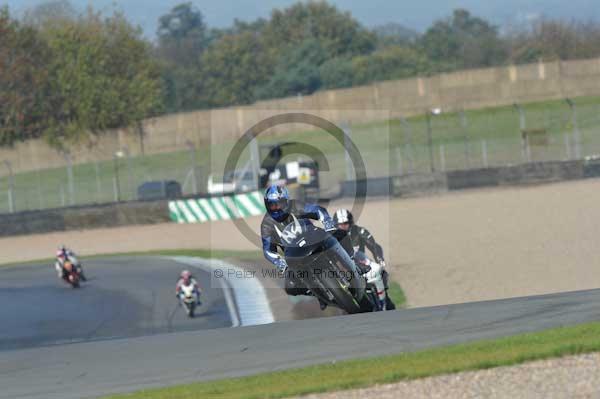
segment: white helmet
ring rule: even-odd
[[[348,210],[343,208],[342,209],[338,209],[335,213],[333,217],[333,219],[336,225],[347,223],[349,223],[351,226],[354,222],[352,213]]]

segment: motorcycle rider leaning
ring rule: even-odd
[[[181,287],[185,285],[186,286],[193,285],[195,296],[196,294],[196,301],[198,305],[201,305],[200,297],[201,291],[197,282],[190,272],[187,270],[183,270],[180,275],[180,277],[176,285],[176,295],[178,299],[181,299],[180,294],[181,296]]]
[[[64,278],[65,276],[64,264],[67,260],[71,262],[72,265],[76,267],[80,278],[83,282],[87,280],[83,272],[82,266],[79,261],[76,257],[75,253],[64,245],[61,245],[58,249],[56,253],[56,257],[55,268],[58,274],[58,278]]]
[[[323,225],[326,231],[331,232],[336,230],[335,223],[324,208],[316,204],[306,204],[302,205],[290,199],[288,191],[285,187],[277,185],[270,185],[264,193],[264,202],[266,211],[261,224],[261,235],[264,257],[275,266],[284,277],[284,287],[287,294],[292,296],[303,295],[312,295],[309,288],[304,286],[303,282],[294,276],[294,273],[286,273],[288,265],[283,256],[279,253],[278,249],[284,250],[284,246],[278,233],[283,231],[287,225],[294,221],[293,217],[319,220]],[[330,237],[328,247],[342,257],[349,257],[334,237]],[[319,299],[321,310],[325,309],[327,305]]]
[[[337,210],[334,214],[333,219],[338,229],[346,232],[346,236],[339,236],[340,242],[352,258],[355,251],[365,252],[365,246],[372,254],[376,262],[382,266],[382,277],[386,292],[389,288],[388,283],[388,275],[382,248],[375,240],[372,234],[365,228],[354,223],[354,217],[350,211],[342,208]],[[395,309],[395,305],[387,295],[387,309]]]

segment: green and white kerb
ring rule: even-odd
[[[259,191],[249,193],[239,194],[231,196],[184,200],[170,201],[169,204],[170,217],[174,222],[181,223],[202,223],[212,221],[227,220],[262,215],[265,211],[262,195]]]

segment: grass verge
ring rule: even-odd
[[[212,381],[106,397],[105,399],[165,399],[169,398],[188,399],[281,398],[299,395],[369,386],[379,383],[388,383],[443,374],[517,364],[529,361],[561,356],[600,351],[600,323],[591,323],[570,327],[565,327],[493,340],[489,340],[385,357],[347,361],[238,378]]]
[[[389,283],[388,295],[396,305],[399,308],[405,308],[407,304],[407,300],[404,292],[399,284],[391,280]]]

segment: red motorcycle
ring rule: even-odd
[[[69,261],[65,261],[63,268],[64,270],[63,275],[63,279],[74,288],[80,288],[80,278],[78,269]]]

